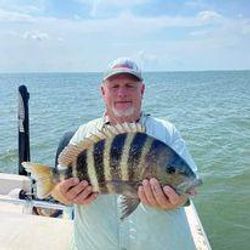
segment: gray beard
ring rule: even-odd
[[[132,107],[130,108],[129,108],[123,111],[119,111],[114,108],[112,110],[115,116],[120,117],[126,116],[124,117],[130,116],[134,114],[134,108]]]

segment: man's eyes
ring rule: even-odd
[[[125,88],[130,88],[128,89],[135,88],[135,86],[131,84],[127,84],[129,85],[125,85]],[[113,84],[112,89],[116,89],[120,87],[119,85],[114,85]]]
[[[135,85],[131,85],[129,84],[125,86],[128,88],[135,88]]]

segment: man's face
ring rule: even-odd
[[[128,118],[131,120],[138,119],[140,114],[141,108],[141,102],[145,87],[143,83],[138,80],[137,78],[132,76],[128,74],[120,74],[109,78],[105,81],[101,87],[102,95],[106,106],[106,110],[109,117],[117,119],[124,118]]]

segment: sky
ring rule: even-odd
[[[28,0],[0,0],[0,72],[102,72],[107,68],[107,64],[115,58],[122,56],[130,57],[137,61],[144,71],[184,71],[217,70],[241,70],[250,69],[250,1],[246,0],[163,0],[45,0],[32,1]]]

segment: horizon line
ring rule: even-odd
[[[79,74],[92,74],[90,73],[97,74],[103,74],[103,72],[99,71],[25,71],[9,71],[1,72],[0,70],[0,74],[47,74],[45,73],[50,74],[63,73],[68,74],[72,73]],[[204,70],[206,69],[194,70],[168,70],[164,71],[162,70],[142,71],[143,74],[148,73],[163,73],[188,72],[211,72],[218,71],[222,72],[229,71],[250,71],[250,67],[249,69],[210,69]]]

